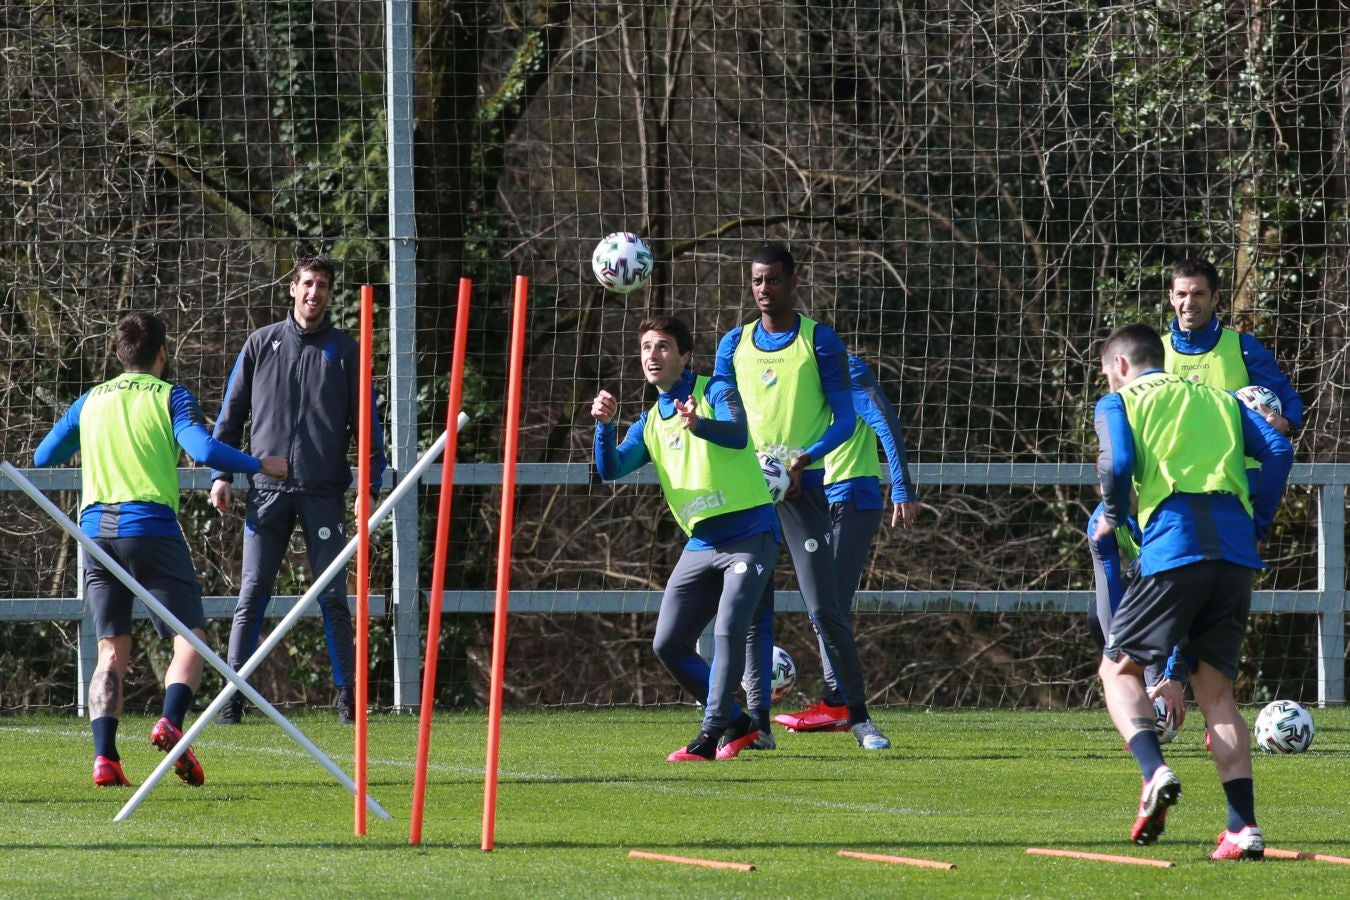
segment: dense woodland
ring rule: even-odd
[[[589,398],[602,386],[622,397],[625,422],[645,403],[632,330],[649,311],[677,311],[696,326],[696,363],[709,365],[719,335],[749,318],[746,259],[765,239],[789,242],[802,268],[802,305],[871,361],[905,422],[913,462],[1082,462],[1093,457],[1094,340],[1124,321],[1168,322],[1166,271],[1183,255],[1211,256],[1225,273],[1226,318],[1270,345],[1308,404],[1297,447],[1300,462],[1348,462],[1347,448],[1347,39],[1350,10],[1339,2],[878,2],[430,2],[413,2],[419,418],[428,433],[442,421],[457,279],[476,279],[462,461],[500,461],[511,275],[532,277],[521,459],[584,463],[590,454]],[[317,249],[340,261],[339,322],[355,324],[355,284],[387,286],[388,178],[385,162],[384,3],[371,0],[137,3],[32,0],[0,7],[0,210],[0,452],[20,466],[68,403],[114,371],[109,326],[128,308],[155,308],[170,319],[176,375],[212,415],[243,337],[285,313],[284,280],[299,249]],[[1074,617],[932,613],[866,616],[858,629],[877,704],[1073,706],[1097,701],[1087,629]],[[863,589],[1084,589],[1092,580],[1081,529],[1095,498],[1090,489],[922,484],[919,527],[880,537]],[[513,588],[659,589],[682,541],[653,488],[596,486],[584,490],[530,486],[519,491]],[[507,701],[553,704],[680,701],[649,650],[650,616],[515,616]],[[76,547],[16,493],[0,509],[0,598],[76,595]],[[73,626],[0,622],[0,709],[71,706]],[[1247,698],[1306,695],[1315,672],[1310,615],[1255,619],[1240,691]],[[499,490],[459,490],[448,588],[492,586]],[[181,518],[208,596],[237,591],[240,523],[185,495]],[[1297,488],[1287,500],[1262,586],[1315,588],[1315,500]],[[304,626],[260,675],[267,696],[304,704],[332,700],[320,633]],[[591,245],[614,229],[643,233],[659,258],[652,286],[627,296],[604,293],[587,271]],[[455,616],[443,635],[441,702],[475,703],[484,695],[489,623]],[[780,640],[814,679],[813,641],[803,616],[780,616]],[[375,696],[388,702],[387,634],[375,634]],[[154,649],[137,669],[131,704],[154,696]],[[301,593],[306,575],[299,565],[277,591]],[[424,497],[428,569],[434,492]]]

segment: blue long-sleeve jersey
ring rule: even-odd
[[[1139,559],[1141,575],[1147,576],[1202,560],[1220,559],[1251,568],[1266,567],[1255,546],[1273,521],[1293,460],[1292,444],[1259,415],[1235,400],[1240,410],[1245,453],[1261,462],[1261,478],[1250,480],[1257,486],[1251,496],[1252,514],[1248,514],[1236,495],[1174,493],[1159,504],[1144,527]],[[1135,463],[1134,436],[1119,392],[1104,396],[1097,405],[1093,422],[1101,445],[1097,466],[1107,521],[1116,526],[1125,521],[1132,493],[1132,477]]]
[[[776,541],[781,542],[782,534],[777,514],[771,504],[710,517],[696,524],[686,546],[691,550],[715,549],[763,532],[772,532]],[[714,376],[706,383],[705,396],[714,410],[714,419],[701,417],[692,433],[697,437],[731,449],[744,449],[748,442],[748,430],[744,410],[735,387],[727,379]],[[596,469],[602,480],[610,481],[623,477],[651,461],[643,436],[649,410],[645,408],[635,423],[629,428],[620,444],[615,445],[616,428],[612,423],[597,422],[594,440]],[[675,415],[675,402],[689,399],[695,380],[694,372],[686,369],[677,383],[657,398],[662,416]]]
[[[1272,353],[1253,336],[1240,331],[1239,340],[1243,361],[1252,384],[1265,387],[1273,391],[1281,400],[1282,414],[1295,430],[1302,427],[1305,405],[1287,377],[1279,368]],[[1174,351],[1184,355],[1199,355],[1213,350],[1222,336],[1222,322],[1216,314],[1204,328],[1189,332],[1181,329],[1175,316],[1172,321],[1170,338]]]
[[[168,398],[174,436],[178,444],[194,461],[220,470],[256,474],[260,468],[260,460],[212,438],[206,429],[204,417],[196,398],[182,385],[173,385]],[[150,501],[134,501],[111,505],[93,503],[80,511],[80,529],[91,537],[179,536],[181,532],[174,510],[162,503]],[[89,391],[77,399],[42,440],[34,455],[34,466],[47,467],[63,464],[80,449],[80,417]]]
[[[876,434],[887,460],[891,483],[891,499],[896,505],[914,500],[914,487],[909,471],[901,421],[895,409],[886,396],[872,370],[862,358],[849,354],[848,361],[851,384],[851,398],[854,411]],[[856,508],[864,510],[883,508],[879,480],[874,476],[860,476],[825,485],[827,499],[832,503],[853,501]]]
[[[854,428],[854,416],[846,349],[837,333],[827,325],[817,322],[814,331],[814,351],[823,391],[833,417],[832,422],[821,436],[804,450],[813,462],[819,460],[850,438]],[[735,386],[734,356],[744,327],[753,327],[752,339],[754,346],[767,351],[781,350],[796,339],[800,326],[800,316],[795,326],[787,332],[773,333],[765,331],[759,321],[750,326],[736,326],[719,341],[713,375],[727,379]],[[823,486],[824,469],[805,469],[802,474],[802,485],[808,487]]]

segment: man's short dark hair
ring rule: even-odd
[[[646,318],[640,323],[637,333],[639,337],[648,332],[655,331],[674,338],[678,352],[682,354],[691,353],[693,349],[693,336],[688,326],[681,320],[673,316],[661,314]]]
[[[1140,323],[1133,323],[1117,328],[1106,338],[1101,347],[1101,357],[1105,360],[1118,355],[1127,358],[1134,368],[1162,368],[1165,360],[1165,349],[1158,333],[1151,325]]]
[[[301,274],[305,271],[315,271],[327,275],[329,287],[335,286],[336,273],[334,264],[327,258],[315,255],[305,255],[297,258],[291,276],[291,282],[296,283],[300,280]]]
[[[115,326],[115,345],[117,358],[126,369],[148,370],[154,363],[161,348],[165,348],[167,330],[164,322],[156,315],[146,312],[132,312],[124,315]]]
[[[1186,278],[1205,277],[1211,294],[1219,290],[1220,280],[1217,268],[1208,260],[1196,258],[1189,258],[1181,261],[1174,266],[1172,272],[1172,279],[1169,283],[1169,289],[1177,278]]]
[[[764,244],[759,248],[752,259],[752,263],[766,265],[781,264],[783,274],[790,277],[795,273],[795,261],[793,255],[786,245],[779,243]]]

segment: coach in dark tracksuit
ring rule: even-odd
[[[295,304],[286,320],[257,330],[247,338],[230,377],[214,433],[215,439],[239,448],[246,421],[250,423],[249,445],[253,453],[285,456],[290,466],[288,479],[255,478],[247,496],[241,589],[229,640],[228,663],[239,670],[258,647],[264,615],[297,519],[302,526],[312,575],[316,578],[333,562],[347,542],[345,493],[352,483],[348,451],[358,423],[359,347],[354,339],[332,325],[327,310],[332,294],[334,269],[330,261],[316,257],[297,260],[288,291]],[[353,722],[354,631],[347,603],[346,569],[334,577],[320,596],[327,646],[339,695],[339,721]],[[385,464],[380,420],[373,414],[371,442],[371,492],[378,493]],[[230,508],[232,497],[230,475],[216,471],[211,492],[211,503],[222,512]],[[243,700],[237,693],[220,714],[221,724],[239,723]]]

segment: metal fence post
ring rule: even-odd
[[[1345,686],[1346,643],[1345,636],[1346,596],[1345,563],[1345,514],[1346,484],[1321,484],[1319,491],[1318,543],[1320,604],[1318,615],[1318,690],[1320,706],[1345,703]]]

